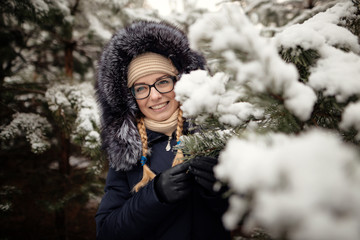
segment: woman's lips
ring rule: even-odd
[[[168,103],[168,102],[160,104],[150,107],[150,108],[154,110],[159,110],[165,107]]]

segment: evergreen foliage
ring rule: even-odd
[[[105,43],[116,30],[136,18],[157,19],[158,15],[151,9],[141,9],[145,1],[103,1],[63,0],[58,1],[40,0],[5,0],[0,2],[0,122],[1,169],[0,178],[2,183],[0,192],[3,197],[0,203],[1,211],[12,216],[22,216],[26,203],[22,203],[19,199],[31,199],[26,202],[37,204],[37,216],[43,214],[47,217],[52,216],[55,220],[41,225],[53,225],[51,235],[63,239],[69,239],[69,221],[72,217],[71,209],[80,204],[84,208],[89,201],[99,198],[102,193],[106,168],[105,157],[100,148],[101,144],[99,134],[100,129],[99,116],[93,88],[98,57]],[[13,222],[4,228],[4,232],[0,234],[0,238],[11,237],[15,225],[23,225]],[[7,220],[5,216],[0,218],[2,226]],[[20,163],[20,170],[10,163]],[[20,181],[26,181],[26,185],[18,186]],[[28,233],[24,230],[22,234],[21,238]],[[23,171],[35,172],[30,175]],[[45,183],[42,179],[48,179]]]
[[[267,1],[240,1],[245,10],[240,9],[235,4],[226,6],[217,14],[205,15],[190,28],[190,38],[194,47],[206,53],[212,75],[196,72],[182,78],[175,90],[186,117],[190,117],[195,124],[201,125],[200,132],[184,137],[180,147],[188,158],[199,155],[220,156],[215,172],[220,181],[230,187],[230,207],[224,217],[225,225],[232,229],[239,227],[248,233],[259,227],[278,239],[306,239],[327,238],[335,235],[341,238],[355,239],[360,236],[357,225],[360,216],[358,207],[360,182],[359,113],[359,103],[360,89],[357,81],[360,77],[358,66],[360,62],[359,27],[359,5],[357,1],[312,1],[313,7],[308,9],[298,8],[285,18],[286,11],[279,10],[281,22],[271,17],[277,5]],[[328,211],[344,207],[342,200],[327,201],[334,191],[343,192],[354,203],[345,210],[347,217],[328,216]],[[315,171],[323,163],[323,168],[338,174],[337,187],[331,191],[326,190],[332,183],[327,174]],[[318,210],[312,201],[319,201],[328,206],[327,210]],[[309,222],[321,218],[323,222],[316,228],[309,227]],[[266,27],[259,32],[249,19],[257,24],[266,22]],[[294,207],[307,205],[311,212],[300,212]],[[227,76],[225,81],[219,81],[219,74]],[[299,1],[282,5],[304,4]],[[348,167],[354,169],[349,177]],[[239,114],[247,112],[246,116]]]
[[[307,1],[237,0],[237,4],[208,17],[205,9],[193,9],[194,2],[184,1],[186,11],[182,14],[174,12],[166,18],[188,31],[192,45],[206,55],[211,74],[201,73],[182,77],[175,89],[187,117],[201,128],[193,135],[183,136],[180,147],[188,159],[198,155],[220,156],[220,163],[216,171],[220,180],[230,186],[230,210],[224,218],[228,227],[244,226],[239,232],[234,232],[236,239],[271,239],[264,229],[280,239],[304,239],[304,235],[291,235],[298,226],[291,219],[301,222],[300,215],[306,219],[306,208],[300,213],[285,201],[291,185],[301,169],[288,167],[298,155],[309,173],[305,179],[315,180],[312,185],[320,187],[309,194],[322,200],[339,220],[335,229],[331,224],[318,234],[337,234],[336,229],[355,235],[349,227],[358,210],[355,200],[345,206],[340,204],[356,198],[359,176],[358,172],[360,131],[360,111],[358,79],[360,75],[358,71],[360,48],[360,1],[325,0]],[[47,213],[42,221],[55,221],[56,230],[45,234],[63,239],[69,238],[69,216],[78,205],[82,206],[101,195],[106,165],[100,149],[98,115],[92,87],[95,79],[95,68],[100,51],[113,32],[136,18],[161,19],[156,11],[143,8],[145,0],[133,1],[31,0],[1,0],[0,5],[0,121],[1,172],[0,201],[1,223],[6,224],[0,238],[10,238],[15,225],[22,226],[21,217],[33,208],[21,209],[19,204],[35,204],[38,210]],[[268,217],[277,226],[268,223],[261,213],[267,211],[265,197],[273,201],[274,191],[280,197],[270,205],[274,208],[283,203],[277,211],[279,218],[288,220],[288,225]],[[331,172],[338,177],[329,188],[336,195],[329,197],[321,184],[328,184],[327,172]],[[315,178],[312,174],[313,155],[326,157]],[[309,203],[311,214],[309,222],[317,217],[318,210]],[[301,205],[304,195],[298,195],[295,202]],[[236,151],[232,152],[229,143],[234,144]],[[278,169],[280,178],[269,178],[276,175]],[[284,207],[289,207],[289,213],[284,213]],[[339,11],[347,5],[346,11]],[[189,94],[189,89],[197,91]],[[316,194],[323,191],[325,195]]]

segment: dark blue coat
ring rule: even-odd
[[[202,190],[194,183],[194,187],[192,193],[188,198],[181,202],[173,204],[169,204],[161,203],[155,194],[153,181],[150,182],[136,193],[131,192],[133,186],[141,180],[142,176],[142,168],[140,165],[129,171],[116,171],[111,167],[108,173],[105,190],[105,194],[102,200],[96,215],[97,239],[148,239],[185,240],[192,239],[199,240],[204,239],[209,240],[213,239],[220,240],[230,239],[230,234],[224,228],[221,221],[221,217],[228,205],[227,200],[217,197],[206,196]],[[151,154],[147,163],[153,172],[157,174],[171,167],[172,161],[174,158],[174,152],[165,150],[169,137],[159,133],[147,131]],[[174,135],[171,141],[171,147],[177,143]]]

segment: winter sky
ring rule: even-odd
[[[147,0],[146,3],[153,8],[158,10],[161,15],[167,15],[173,10],[183,11],[183,0]],[[217,4],[221,2],[221,0],[192,0],[196,2],[196,6],[199,7],[206,8],[212,11],[216,10],[218,8]]]

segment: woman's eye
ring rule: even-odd
[[[135,92],[139,93],[140,92],[146,91],[147,90],[147,86],[139,86],[135,87]]]
[[[169,84],[170,80],[166,79],[164,79],[159,81],[158,80],[157,85],[164,85]]]

